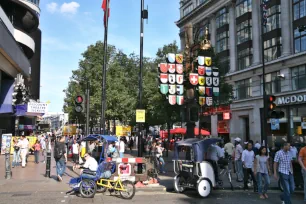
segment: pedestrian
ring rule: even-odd
[[[130,153],[132,153],[132,150],[134,145],[134,141],[132,137],[130,137],[129,141],[129,145]]]
[[[222,156],[222,151],[221,146],[220,148],[217,144],[213,144],[208,147],[207,152],[206,158],[208,162],[210,162],[213,168],[216,182],[220,181],[219,180],[218,162],[219,160]]]
[[[40,143],[41,141],[40,145],[41,143],[42,154],[43,158],[44,158],[42,162],[45,163],[46,157],[46,140],[48,140],[43,137],[41,137]]]
[[[302,148],[301,147],[301,151],[300,149],[298,160],[301,167],[302,175],[303,175],[304,185],[304,200],[306,203],[306,146]]]
[[[72,156],[74,164],[74,166],[78,163],[79,159],[79,152],[80,154],[79,149],[79,145],[76,140],[76,139],[73,140],[72,149]]]
[[[165,170],[165,162],[163,158],[163,154],[164,148],[162,147],[160,142],[158,143],[157,144],[156,149],[157,153],[156,151],[156,156],[160,164],[160,172],[162,173],[166,173]]]
[[[41,146],[39,141],[38,138],[33,146],[35,159],[35,163],[38,164],[39,162],[39,155],[41,148]]]
[[[274,159],[274,176],[276,180],[280,179],[281,184],[283,188],[283,193],[280,197],[284,204],[291,204],[291,200],[290,196],[294,191],[295,186],[294,181],[293,173],[292,158],[290,152],[289,154],[290,147],[290,143],[286,142],[285,142],[282,149],[277,152]]]
[[[95,142],[94,141],[90,141],[89,144],[89,146],[88,150],[89,148],[89,152],[92,156],[93,154],[93,152],[95,148]]]
[[[123,158],[124,157],[125,147],[124,138],[122,137],[120,138],[119,147],[119,152],[120,158]]]
[[[13,153],[13,157],[12,168],[16,167],[14,166],[18,166],[20,165],[19,161],[20,153],[20,147],[18,145],[18,139],[15,137],[14,136],[13,142],[13,146],[14,150]]]
[[[235,166],[237,177],[237,182],[242,182],[243,180],[243,171],[241,158],[243,150],[242,146],[240,145],[241,139],[237,137],[235,140],[235,147],[234,154],[235,162]]]
[[[298,151],[295,144],[292,144],[290,147],[290,148],[289,152],[292,158],[292,159],[296,161],[298,155]]]
[[[271,173],[270,169],[268,151],[267,153],[267,148],[263,146],[261,146],[259,150],[259,154],[255,157],[254,166],[254,173],[256,173],[258,188],[258,192],[260,195],[260,199],[268,199],[267,191],[269,187],[270,183],[270,177]],[[262,189],[262,179],[264,179],[264,186]]]
[[[247,149],[243,151],[241,160],[242,160],[243,165],[244,181],[244,189],[245,191],[248,190],[248,183],[249,175],[251,175],[252,180],[254,183],[254,192],[257,192],[257,185],[256,178],[255,180],[253,169],[252,171],[254,160],[255,154],[253,150],[253,146],[251,142],[248,142],[247,147]]]
[[[18,147],[19,146],[21,150],[20,149],[20,153],[22,164],[22,168],[25,168],[26,164],[26,160],[27,154],[29,150],[29,142],[25,136],[23,136],[25,135],[21,136],[21,138],[18,143]]]
[[[62,181],[62,177],[65,171],[66,167],[67,159],[67,155],[65,141],[65,137],[60,137],[58,141],[55,142],[54,151],[54,156],[56,163],[56,168],[58,181]]]

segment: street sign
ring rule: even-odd
[[[136,123],[145,123],[145,110],[143,109],[137,109],[136,112]]]

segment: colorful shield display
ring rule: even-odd
[[[183,65],[181,64],[176,64],[176,73],[181,74],[183,73]]]
[[[176,94],[176,85],[169,85],[169,94],[173,94],[171,95]]]
[[[205,90],[206,96],[207,96],[211,97],[213,94],[213,92],[212,87],[206,87],[206,92]],[[169,91],[170,93],[170,90]]]
[[[184,103],[184,96],[176,96],[176,103],[179,105],[183,105]]]
[[[168,98],[169,104],[174,105],[176,104],[176,95],[169,95]]]
[[[205,57],[203,56],[198,56],[198,63],[201,67],[202,66],[204,65],[204,61]]]
[[[168,68],[168,72],[171,73],[175,73],[176,69],[176,65],[174,64],[167,64]]]
[[[211,67],[205,67],[206,71],[206,76],[211,76],[212,72]]]
[[[213,86],[218,87],[219,85],[219,77],[213,77]]]
[[[202,76],[206,75],[205,74],[205,67],[203,66],[198,66],[198,74]]]
[[[205,86],[199,86],[198,89],[200,97],[201,96],[205,96]]]
[[[161,73],[160,75],[160,79],[161,83],[167,83],[168,81],[168,74],[165,74]]]
[[[206,86],[212,86],[212,77],[206,77]]]
[[[165,73],[167,73],[168,70],[167,63],[161,63],[160,62],[159,67],[160,72]]]
[[[168,80],[170,84],[175,84],[176,79],[176,75],[174,74],[168,74]]]
[[[168,93],[169,88],[168,84],[161,84],[160,87],[160,92],[165,95]]]
[[[184,86],[182,85],[176,85],[176,94],[179,95],[183,95],[184,91]]]
[[[206,105],[208,106],[212,106],[213,104],[213,98],[211,97],[206,97]]]
[[[175,63],[175,54],[173,53],[168,53],[167,56],[167,61],[170,63]]]
[[[199,97],[199,104],[200,106],[204,106],[205,104],[205,97]]]
[[[183,55],[181,54],[176,54],[176,58],[175,56],[176,60],[176,63],[181,64],[183,63]]]
[[[219,87],[213,87],[213,95],[217,97],[218,95],[219,97]]]
[[[205,65],[207,66],[211,66],[212,65],[212,61],[211,57],[205,57]]]
[[[180,74],[177,74],[176,77],[176,83],[179,84],[183,84],[184,80],[184,75]]]
[[[204,86],[205,84],[205,77],[203,76],[199,76],[199,77],[198,81],[199,79],[199,84],[200,86]]]
[[[213,68],[212,73],[213,71],[213,76],[217,77],[218,75],[219,77],[219,69],[217,68]]]
[[[198,83],[198,74],[192,73],[190,73],[189,76],[189,80],[192,85],[197,85]]]

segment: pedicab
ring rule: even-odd
[[[80,193],[82,197],[87,198],[92,198],[98,192],[105,192],[107,189],[111,192],[120,193],[120,196],[124,199],[132,199],[135,194],[135,188],[134,183],[128,180],[121,181],[120,174],[117,179],[113,179],[112,173],[113,175],[116,171],[116,162],[112,162],[112,158],[107,157],[107,151],[109,143],[116,142],[117,138],[112,136],[104,135],[90,135],[85,138],[81,141],[97,141],[102,143],[102,150],[100,154],[99,163],[97,171],[95,172],[84,170],[80,177],[70,179],[69,185],[72,190],[68,191],[66,194],[72,193],[73,192],[77,194]]]
[[[176,192],[180,193],[184,192],[186,188],[192,189],[196,189],[199,195],[204,198],[209,196],[213,188],[216,187],[217,183],[215,180],[215,176],[212,164],[205,160],[205,156],[204,155],[211,144],[214,144],[221,141],[221,139],[214,138],[206,139],[202,140],[197,138],[188,139],[176,142],[174,148],[174,160],[173,158],[174,171],[176,175],[174,178],[174,188]],[[179,153],[183,150],[183,152]]]

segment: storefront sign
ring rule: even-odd
[[[279,130],[280,128],[279,119],[270,119],[271,126],[271,130]]]
[[[32,113],[47,113],[48,111],[47,112],[48,104],[46,103],[28,103],[27,110],[27,112]]]
[[[293,96],[281,97],[277,98],[277,105],[283,105],[295,103],[305,103],[306,101],[306,95],[291,95]]]

